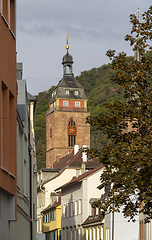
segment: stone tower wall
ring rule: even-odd
[[[88,112],[82,112],[54,111],[52,112],[46,116],[46,166],[47,168],[51,168],[55,162],[59,160],[63,156],[67,155],[71,148],[72,147],[68,147],[68,134],[67,132],[68,122],[70,118],[73,118],[77,127],[77,131],[76,142],[79,146],[80,147],[83,145],[87,145],[87,147],[90,147],[90,125],[85,123],[86,121],[86,117],[90,115],[90,113]]]

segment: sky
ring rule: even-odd
[[[52,85],[56,86],[63,75],[62,57],[66,54],[66,45],[67,31],[70,37],[69,40],[69,52],[73,57],[74,60],[73,69],[74,76],[78,76],[84,71],[99,67],[104,64],[111,62],[105,54],[108,49],[115,49],[117,53],[122,51],[126,52],[129,56],[134,55],[128,41],[124,41],[125,34],[130,34],[131,28],[130,20],[129,18],[130,14],[137,12],[138,5],[141,13],[146,12],[151,5],[151,0],[66,0],[17,0],[17,61],[23,63],[23,77],[27,82],[27,86],[28,90],[31,94],[36,95],[40,92],[47,91]]]

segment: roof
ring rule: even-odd
[[[35,101],[37,102],[37,98],[28,92],[27,91],[27,96],[28,100]]]
[[[102,220],[101,216],[97,215],[99,216],[88,216],[88,218],[83,222],[82,226],[93,223],[98,223],[99,221],[101,225],[103,223],[101,222]]]
[[[84,173],[84,174],[77,176],[79,177],[74,177],[67,183],[63,185],[56,189],[54,190],[57,191],[61,189],[65,188],[73,184],[80,182],[85,178],[96,172],[104,167],[105,166],[102,165],[98,166],[98,167]]]
[[[75,79],[73,74],[68,74],[70,75],[64,75],[62,79],[61,79],[56,87],[53,91],[52,93],[53,95],[52,96],[50,100],[51,101],[56,98],[79,99],[87,100],[87,97],[85,95],[84,89],[82,85]],[[66,94],[66,90],[69,90],[69,94]],[[78,93],[76,96],[75,91],[78,91]],[[57,94],[53,94],[55,91],[56,93]]]
[[[67,155],[60,159],[58,163],[56,164],[54,168],[62,169],[66,167],[72,168],[75,167],[81,167],[83,161],[82,156],[82,151],[83,151],[81,147],[78,152],[74,155],[74,152],[71,152],[73,153]],[[87,162],[85,162],[86,166],[86,169],[91,169],[101,165],[97,159],[98,158],[95,158],[91,159],[91,161],[87,159]]]
[[[54,209],[60,205],[61,203],[61,192],[59,192],[59,200],[54,202],[53,204],[49,204],[42,212],[43,213],[50,211]]]
[[[63,64],[68,63],[73,64],[74,63],[73,60],[72,54],[71,56],[67,50],[67,53],[63,56],[62,63]]]

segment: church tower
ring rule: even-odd
[[[82,86],[75,78],[72,70],[73,58],[69,53],[68,36],[67,38],[66,53],[63,57],[62,63],[63,67],[63,76],[54,90],[53,89],[52,96],[50,102],[50,107],[47,113],[46,118],[46,168],[52,168],[58,162],[60,158],[68,154],[73,149],[75,144],[79,145],[80,148],[83,145],[87,145],[87,147],[90,147],[90,125],[87,123],[86,125],[86,117],[90,115],[87,109],[87,99],[84,92],[84,88]]]

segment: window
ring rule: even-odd
[[[97,240],[99,240],[99,235],[100,231],[99,227],[97,227]],[[100,239],[102,240],[102,238]]]
[[[88,228],[86,228],[86,240],[88,240]],[[99,240],[98,238],[97,240]]]
[[[63,206],[62,217],[65,218],[65,203]]]
[[[94,226],[93,231],[93,240],[97,239],[96,238],[96,231],[94,230],[96,230]]]
[[[92,240],[92,228],[88,229],[90,230],[90,235],[89,239]]]
[[[74,118],[71,118],[68,123],[68,146],[71,147],[75,147],[73,146],[77,143],[76,142],[77,128],[74,120],[72,119]]]
[[[78,95],[78,91],[75,91],[75,95],[77,96]]]
[[[106,240],[109,240],[109,228],[106,228]]]
[[[91,214],[90,212],[91,216],[94,216],[94,209],[91,204]]]
[[[77,215],[77,201],[75,201],[75,215]]]
[[[2,15],[5,20],[9,26],[12,33],[15,33],[16,29],[15,28],[16,23],[15,21],[16,17],[15,14],[15,10],[16,6],[15,8],[16,1],[14,0],[6,0],[4,1],[0,0],[0,12],[2,12]]]
[[[56,91],[55,91],[52,93],[52,97],[54,97],[56,95]]]
[[[67,205],[67,217],[69,217],[69,202]]]
[[[101,226],[101,238],[99,239],[103,240],[103,226]]]
[[[73,202],[71,202],[70,205],[70,212],[71,212],[70,216],[73,216]]]
[[[69,90],[66,90],[66,95],[69,95]]]
[[[75,107],[80,107],[80,102],[75,102]]]
[[[68,107],[68,101],[63,101],[63,106]]]
[[[82,205],[81,200],[80,198],[78,204],[79,205],[78,208],[78,214],[81,214],[82,212],[82,207],[81,203]]]

